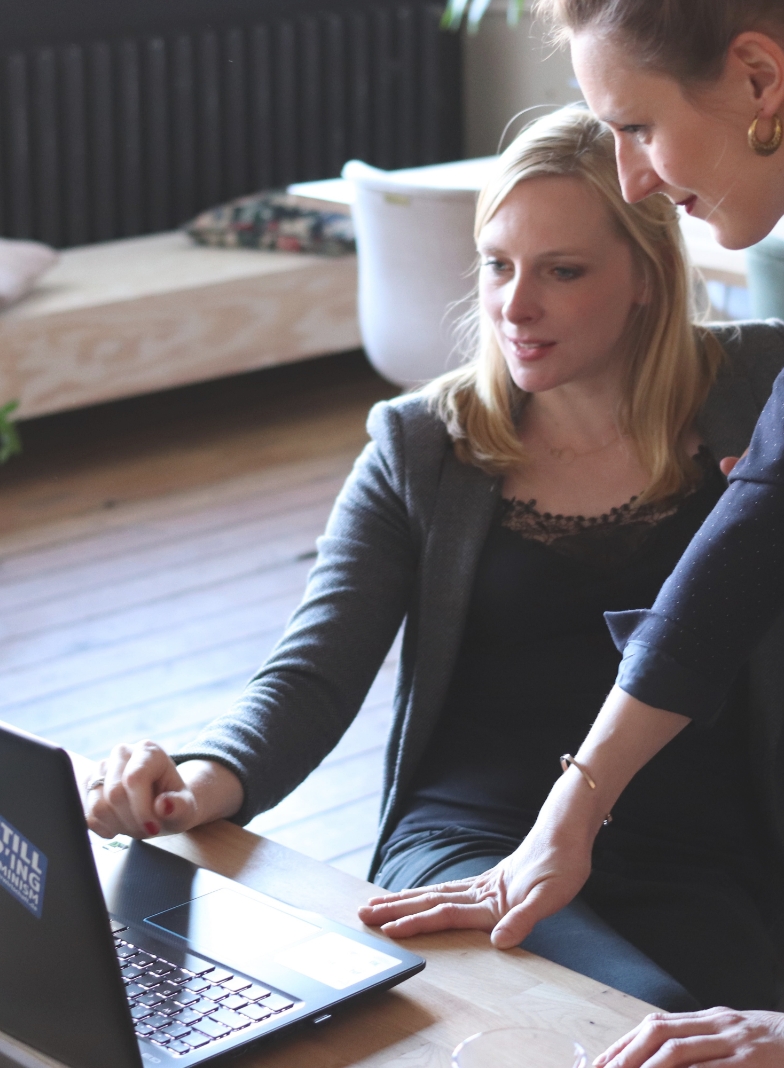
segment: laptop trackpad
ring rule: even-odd
[[[145,922],[186,939],[195,952],[249,970],[261,959],[280,949],[293,945],[320,932],[322,928],[258,900],[226,888],[200,896],[160,913],[146,917]]]

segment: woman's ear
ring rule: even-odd
[[[762,119],[772,119],[784,105],[784,50],[778,42],[766,34],[754,31],[748,31],[738,35],[731,43],[725,66],[724,77],[743,84],[750,107],[750,114]]]

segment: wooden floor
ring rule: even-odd
[[[0,470],[0,718],[95,758],[119,741],[152,737],[174,750],[229,703],[274,644],[299,599],[319,535],[339,487],[366,438],[363,424],[371,403],[395,391],[371,371],[361,354],[355,353],[21,424],[25,453]],[[395,660],[391,652],[356,722],[337,748],[295,793],[250,825],[270,838],[364,876],[377,818],[382,747],[388,726]]]

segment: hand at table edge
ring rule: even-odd
[[[691,1013],[652,1013],[593,1061],[594,1068],[700,1068],[714,1065],[719,1068],[759,1068],[780,1068],[784,1063],[784,1014],[762,1010],[736,1010],[725,1007],[715,1007]]]

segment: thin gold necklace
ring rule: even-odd
[[[549,455],[553,457],[557,462],[567,465],[573,463],[575,459],[580,458],[600,452],[610,447],[621,439],[621,435],[618,432],[610,441],[588,450],[578,452],[574,449],[570,447],[556,448],[543,439]]]

